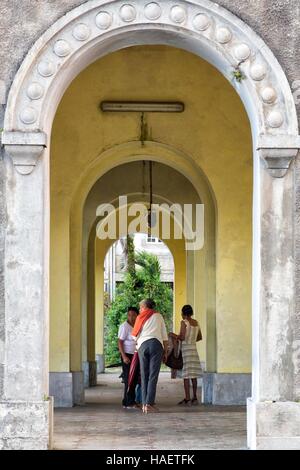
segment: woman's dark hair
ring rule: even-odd
[[[139,314],[139,310],[135,307],[128,307],[127,312],[132,311],[133,311],[137,314]]]
[[[192,309],[191,305],[184,305],[182,308],[182,314],[189,317],[193,315],[193,307]]]

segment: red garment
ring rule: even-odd
[[[129,374],[128,381],[128,391],[134,391],[136,386],[140,381],[140,366],[138,352],[135,352],[133,357],[131,361]]]
[[[137,316],[134,327],[131,334],[133,335],[131,336],[137,337],[139,334],[142,328],[145,323],[155,312],[153,309],[145,309]]]

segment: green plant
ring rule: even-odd
[[[240,69],[238,65],[233,71],[232,74],[234,79],[239,83],[241,83],[246,77],[242,71]]]
[[[168,329],[172,330],[173,300],[173,292],[171,288],[161,281],[161,270],[158,258],[154,255],[146,252],[141,252],[136,254],[135,258],[137,267],[137,272],[136,277],[138,286],[141,290],[140,298],[151,298],[155,300],[156,308],[164,317]]]

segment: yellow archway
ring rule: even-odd
[[[82,215],[84,203],[90,190],[97,180],[111,169],[128,162],[147,160],[167,164],[185,176],[192,184],[199,195],[199,199],[205,205],[205,244],[204,253],[200,252],[195,255],[196,261],[189,276],[200,281],[200,277],[204,277],[205,272],[203,296],[196,306],[200,310],[205,312],[204,328],[210,333],[205,344],[206,350],[201,354],[207,358],[206,364],[207,370],[215,370],[216,366],[215,311],[216,313],[215,278],[215,207],[213,194],[207,180],[199,168],[190,157],[172,147],[154,142],[146,142],[143,148],[139,142],[131,142],[110,148],[97,157],[82,176],[72,203],[70,221],[70,308],[71,314],[70,321],[71,371],[81,371],[82,363],[81,349],[77,346],[81,344],[82,334],[81,311],[81,297],[82,273],[81,269],[82,257],[82,229],[77,229],[82,226]],[[202,273],[199,275],[199,269],[202,265]]]
[[[88,322],[90,326],[88,329],[88,361],[95,361],[95,355],[103,355],[103,295],[104,273],[103,268],[105,256],[110,247],[114,242],[114,240],[101,240],[97,237],[95,228],[96,222],[90,234],[89,253],[89,262],[88,275],[90,279],[88,294]],[[167,240],[161,238],[169,249],[173,257],[174,263],[174,327],[178,330],[180,322],[180,307],[187,302],[187,264],[185,246],[185,239],[178,240],[172,238]],[[117,232],[117,239],[127,234]],[[130,217],[128,223],[133,219]]]
[[[151,47],[149,51],[141,47],[123,51],[94,64],[77,79],[68,91],[59,111],[54,126],[52,151],[54,156],[52,169],[56,185],[55,207],[60,204],[57,229],[63,228],[60,234],[60,249],[70,257],[64,260],[64,266],[59,256],[54,260],[55,284],[67,286],[63,305],[52,309],[62,325],[59,333],[70,351],[72,343],[72,354],[65,359],[66,369],[79,373],[86,364],[86,292],[88,240],[92,221],[91,209],[86,209],[85,204],[97,181],[102,182],[113,169],[147,160],[166,165],[184,177],[187,185],[192,185],[199,199],[205,206],[205,246],[203,253],[187,254],[187,300],[198,310],[195,303],[205,312],[206,346],[200,357],[206,359],[205,370],[209,372],[226,373],[251,373],[251,200],[251,144],[249,124],[247,117],[239,101],[228,84],[210,66],[200,61],[199,70],[203,70],[199,95],[193,95],[195,89],[192,85],[179,87],[175,94],[185,92],[184,100],[189,110],[205,109],[203,133],[198,129],[202,122],[193,120],[194,112],[189,111],[181,120],[182,128],[175,130],[174,124],[178,119],[148,118],[157,141],[145,141],[143,147],[138,139],[137,119],[130,116],[109,116],[96,113],[91,104],[98,96],[97,87],[91,86],[89,90],[94,98],[90,100],[82,99],[83,82],[90,79],[96,71],[102,70],[101,88],[105,96],[110,90],[105,88],[106,67],[110,67],[112,62],[120,67],[124,55],[134,62],[141,54],[153,56],[159,52],[173,64],[175,58],[185,53],[172,49]],[[77,133],[62,134],[61,125],[69,111],[74,108],[74,98],[79,94],[80,107],[84,110],[88,125],[81,126],[82,119],[75,115],[72,124]],[[62,179],[61,165],[65,165],[63,159],[58,166],[58,157],[63,151],[66,160],[74,162],[67,179]],[[211,94],[205,92],[213,82],[215,90],[223,90],[216,102],[205,98]],[[123,88],[137,94],[145,89],[144,75],[137,90],[131,90],[125,74]],[[122,194],[122,181],[128,177],[124,174],[123,179],[111,180],[115,194]],[[192,71],[198,70],[199,59],[189,55],[185,58],[192,63]],[[219,123],[219,135],[223,143],[221,147],[215,137],[215,122]],[[118,133],[113,132],[119,119],[124,119],[124,126],[118,126]],[[237,140],[237,133],[241,126],[244,139]],[[72,135],[79,139],[80,146],[76,145]],[[168,199],[176,201],[176,192]],[[232,183],[232,175],[240,175],[235,179]],[[205,286],[199,296],[199,287]],[[164,185],[170,186],[167,177]],[[199,302],[199,297],[203,300],[203,306]],[[206,77],[213,77],[209,83]],[[222,103],[229,105],[221,108]],[[224,112],[226,119],[221,118]]]

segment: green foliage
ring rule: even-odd
[[[155,300],[156,304],[156,309],[164,316],[168,331],[172,330],[173,300],[173,292],[171,288],[160,280],[161,271],[159,262],[156,256],[145,252],[135,253],[135,269],[129,269],[125,276],[124,282],[117,287],[116,292],[115,299],[107,309],[105,313],[105,328],[104,332],[105,354],[105,360],[107,365],[118,364],[120,359],[117,342],[118,330],[120,324],[126,320],[127,316],[127,308],[130,306],[139,306],[139,302],[145,298],[151,298]]]
[[[135,274],[135,255],[134,240],[133,236],[129,235],[127,235],[126,245],[127,245],[127,272],[134,276]]]
[[[156,310],[160,312],[164,317],[168,330],[171,331],[172,327],[173,303],[173,292],[171,288],[160,280],[161,270],[158,258],[154,255],[153,255],[146,252],[136,253],[136,264],[138,265],[136,276],[137,281],[135,289],[140,291],[139,300],[146,298],[152,298],[156,303]]]
[[[240,69],[239,67],[236,67],[232,73],[234,79],[239,83],[241,83],[244,79],[245,81],[246,77]]]

